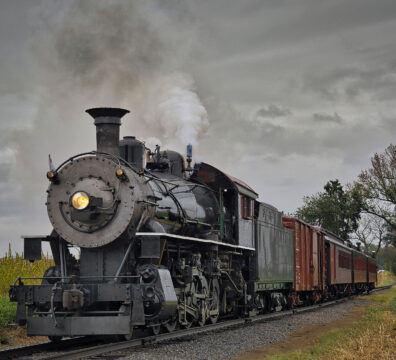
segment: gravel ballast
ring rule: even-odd
[[[304,325],[317,324],[323,324],[345,317],[354,307],[363,305],[363,300],[355,299],[327,307],[311,312],[296,314],[292,316],[270,321],[261,322],[214,332],[196,335],[190,337],[152,345],[145,348],[137,348],[119,353],[104,354],[103,358],[141,360],[182,360],[186,359],[197,360],[221,360],[232,359],[248,351],[266,346],[274,342],[282,340],[286,338],[288,332],[295,331]],[[100,356],[95,359],[101,358]]]

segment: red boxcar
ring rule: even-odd
[[[352,282],[352,250],[343,243],[341,239],[330,233],[326,232],[325,239],[326,243],[326,247],[327,269],[328,269],[327,276],[328,285],[349,284]]]
[[[294,291],[309,291],[322,290],[324,289],[325,273],[325,256],[324,235],[322,231],[296,218],[283,217],[283,225],[293,231],[295,259],[294,284]]]
[[[367,263],[367,259],[366,255],[354,250],[353,253],[353,283],[356,284],[368,283]]]
[[[376,260],[373,258],[368,257],[367,259],[368,263],[368,283],[370,283],[371,287],[375,287],[374,286],[377,280],[377,271]]]

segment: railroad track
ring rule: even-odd
[[[184,338],[203,333],[259,322],[278,319],[295,314],[317,310],[323,308],[347,301],[357,296],[357,295],[314,305],[298,308],[246,318],[227,320],[202,327],[195,327],[188,329],[179,330],[169,333],[165,333],[154,336],[145,336],[127,341],[115,342],[103,342],[98,345],[98,340],[88,337],[75,338],[64,340],[59,343],[48,342],[27,346],[16,347],[0,350],[0,359],[13,359],[40,353],[45,354],[39,357],[40,360],[53,360],[80,359],[92,356],[96,356],[111,352],[124,350],[172,340]],[[376,292],[388,289],[396,284],[396,282],[386,286],[375,288],[370,292]],[[76,350],[68,350],[73,347]],[[82,347],[77,349],[75,347]],[[95,344],[92,346],[88,345]]]
[[[50,341],[31,345],[22,346],[7,348],[0,351],[0,359],[14,359],[38,353],[50,351],[61,351],[64,349],[66,350],[76,346],[82,346],[91,344],[95,342],[98,343],[94,339],[78,337],[79,338],[65,339],[58,343],[54,343]]]
[[[396,282],[395,282],[393,283],[392,283],[388,285],[380,287],[377,287],[371,290],[371,292],[375,292],[385,290],[390,288],[395,285],[396,285]]]

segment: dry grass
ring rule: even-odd
[[[333,352],[323,359],[335,359],[352,360],[356,359],[367,360],[381,360],[396,359],[396,337],[394,333],[396,329],[396,315],[390,311],[382,311],[381,313],[376,315],[369,324],[360,328],[356,328],[348,334],[349,336],[345,339],[343,343],[335,347]]]
[[[368,307],[365,312],[363,317],[356,323],[347,328],[334,330],[320,337],[312,348],[308,350],[293,351],[289,353],[277,354],[266,357],[267,360],[315,360],[319,359],[324,360],[387,360],[396,359],[396,287],[394,287],[383,294],[374,294],[363,299],[375,301],[375,305]]]
[[[377,286],[383,286],[391,284],[395,282],[396,282],[396,276],[391,272],[387,271],[383,271],[377,274]]]

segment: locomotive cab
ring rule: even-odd
[[[203,183],[212,189],[217,196],[220,205],[221,215],[220,221],[221,233],[221,237],[227,242],[239,245],[239,246],[254,247],[254,201],[257,199],[258,195],[254,190],[241,180],[226,174],[213,166],[206,163],[195,164],[194,171],[190,180]]]

